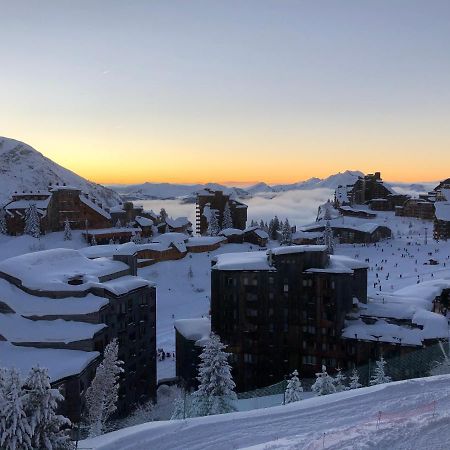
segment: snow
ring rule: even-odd
[[[212,261],[216,263],[212,268],[217,270],[240,271],[263,270],[275,270],[269,263],[267,252],[242,252],[240,253],[234,253],[218,255]]]
[[[10,202],[5,207],[6,210],[25,209],[26,209],[32,204],[34,204],[38,210],[46,210],[48,207],[51,197],[49,196],[48,198],[41,200],[26,200],[22,199]]]
[[[233,228],[227,228],[220,231],[219,234],[220,235],[227,237],[232,236],[239,236],[244,234],[244,231],[239,229]]]
[[[110,220],[111,218],[110,214],[96,203],[95,203],[88,198],[83,194],[80,194],[79,197],[81,201],[82,202],[101,215],[107,219]]]
[[[72,315],[87,314],[98,311],[109,302],[106,298],[99,297],[92,294],[88,294],[84,297],[68,297],[57,299],[31,295],[23,291],[14,285],[0,278],[0,303],[4,303],[9,306],[12,310],[24,316],[33,317],[31,316]]]
[[[307,399],[281,406],[252,411],[176,421],[148,423],[110,433],[81,443],[81,447],[96,450],[142,450],[152,448],[160,450],[204,450],[208,449],[225,450],[235,448],[250,450],[339,449],[362,449],[366,448],[403,450],[420,449],[446,450],[450,434],[448,426],[448,411],[450,407],[449,376],[434,377],[384,384]]]
[[[215,244],[227,242],[225,238],[220,236],[200,236],[196,237],[190,237],[188,240],[186,245],[189,250],[189,247],[202,246],[217,245]]]
[[[148,227],[153,225],[154,221],[145,217],[140,216],[136,216],[135,219],[136,223],[142,227]]]
[[[125,233],[127,234],[130,233],[134,234],[143,231],[139,228],[121,227],[110,227],[112,228],[94,229],[88,229],[88,234],[97,236],[104,235],[110,235]]]
[[[33,290],[50,291],[84,291],[98,284],[101,277],[129,270],[129,266],[124,263],[104,258],[100,258],[93,260],[87,258],[78,251],[69,249],[53,249],[17,256],[0,262],[0,271],[19,280],[23,286]],[[81,278],[83,283],[79,285],[72,285],[67,283],[73,278]]]
[[[187,217],[179,217],[175,219],[171,218],[167,217],[169,218],[166,218],[166,224],[170,226],[172,228],[179,228],[188,226],[190,223]]]
[[[438,220],[449,222],[450,220],[450,202],[437,202],[434,204],[435,208],[435,215]]]
[[[60,319],[54,320],[40,320],[36,321],[24,318],[18,314],[0,314],[0,334],[8,341],[15,343],[38,343],[42,342],[51,343],[68,343],[92,338],[98,332],[107,326],[103,324],[93,324],[81,322],[69,321]]]
[[[131,275],[127,275],[119,278],[108,281],[102,283],[101,286],[108,291],[118,296],[146,286],[153,286],[153,283],[140,277],[138,277]]]
[[[284,246],[271,249],[272,254],[277,255],[281,255],[301,253],[310,252],[323,252],[327,250],[327,247],[324,245],[294,245],[290,246]]]
[[[51,381],[54,382],[70,376],[77,375],[82,371],[94,360],[99,356],[99,352],[88,352],[75,350],[57,349],[48,349],[17,346],[10,343],[0,341],[0,367],[14,367],[20,371],[22,377],[26,377],[31,367],[38,365],[42,367],[48,368]]]
[[[204,345],[205,342],[209,340],[209,338],[211,331],[211,321],[207,318],[198,318],[194,319],[180,319],[174,322],[174,326],[177,331],[184,337],[189,340],[194,340],[196,345]]]

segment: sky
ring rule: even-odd
[[[134,0],[130,2],[111,0],[0,0],[1,19],[0,34],[0,134],[26,142],[58,163],[91,180],[103,183],[180,182],[294,182],[315,176],[322,177],[348,169],[367,172],[381,171],[383,178],[392,181],[422,181],[448,178],[450,163],[450,4],[449,0],[220,0]]]

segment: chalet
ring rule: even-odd
[[[54,231],[60,231],[64,229],[64,224],[67,218],[72,229],[101,228],[105,228],[111,226],[111,216],[103,207],[101,203],[83,193],[77,188],[64,185],[54,185],[49,187],[49,191],[42,191],[17,193],[13,194],[11,201],[4,206],[8,233],[15,235],[23,234],[25,227],[25,218],[27,209],[33,204],[35,205],[40,218],[40,228],[43,233]]]
[[[119,340],[119,358],[124,361],[124,372],[120,388],[118,403],[118,415],[125,415],[138,403],[153,399],[156,394],[156,290],[153,284],[137,276],[137,263],[136,254],[124,251],[110,258],[88,259],[78,251],[67,249],[56,249],[21,255],[0,262],[0,367],[17,367],[23,375],[35,364],[48,368],[53,386],[61,389],[65,397],[61,411],[74,422],[80,422],[84,406],[84,397],[106,345],[115,337]]]
[[[224,229],[219,232],[219,236],[222,236],[226,238],[228,243],[236,243],[240,244],[244,242],[244,231],[239,229],[233,228],[226,228],[228,229]]]
[[[125,243],[130,241],[132,237],[138,233],[142,232],[141,228],[122,227],[118,228],[114,227],[107,227],[109,228],[95,229],[90,229],[83,232],[82,234],[86,241],[92,245],[95,243],[101,245],[112,243]]]
[[[404,204],[395,208],[395,215],[403,217],[412,217],[421,219],[426,220],[434,220],[434,206],[433,202],[426,200],[420,199],[411,199],[406,200]]]
[[[323,232],[317,232],[301,231],[299,230],[292,234],[292,244],[299,245],[312,245],[317,244],[322,237],[323,236]]]
[[[350,206],[339,206],[338,209],[341,215],[346,216],[353,217],[357,217],[365,219],[372,219],[376,217],[377,216],[376,214],[365,209],[362,209],[354,208]]]
[[[260,247],[266,247],[269,239],[269,236],[267,232],[258,227],[249,227],[244,230],[243,234],[243,238],[244,242],[245,242],[257,245]]]
[[[361,221],[347,224],[339,221],[331,221],[330,226],[333,231],[333,235],[338,239],[340,243],[371,243],[378,242],[381,240],[390,238],[392,235],[391,229],[385,226],[380,225],[377,223]],[[326,225],[323,221],[312,225],[304,227],[302,227],[300,231],[307,232],[323,233]]]
[[[210,189],[205,189],[197,193],[196,202],[196,230],[198,234],[202,235],[206,234],[210,218],[211,210],[215,213],[220,227],[222,225],[224,213],[228,206],[230,213],[232,225],[232,228],[245,229],[247,220],[247,205],[244,204],[234,199],[229,195],[222,192],[224,191],[214,191]]]
[[[189,221],[187,217],[179,217],[175,219],[167,217],[165,221],[167,228],[166,227],[167,232],[179,233],[192,234],[192,225],[190,221]]]

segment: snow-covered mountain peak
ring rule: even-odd
[[[46,190],[50,183],[55,184],[64,184],[76,187],[96,198],[106,206],[111,206],[121,202],[120,196],[114,191],[101,185],[91,182],[79,176],[73,172],[57,164],[32,147],[25,143],[10,138],[0,137],[0,204],[5,203],[10,197],[12,193],[26,191]]]

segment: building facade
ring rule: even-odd
[[[215,212],[219,225],[221,225],[223,221],[223,215],[227,205],[229,206],[232,221],[231,228],[234,228],[243,230],[246,228],[247,216],[247,205],[244,204],[232,198],[228,194],[224,194],[223,191],[215,191],[208,189],[206,189],[199,192],[196,199],[196,232],[201,235],[207,234],[207,232],[211,209]]]
[[[156,287],[149,282],[137,276],[137,254],[120,253],[110,258],[88,259],[76,250],[56,249],[22,255],[0,262],[0,340],[4,347],[0,351],[0,366],[16,366],[25,373],[34,363],[49,368],[53,386],[61,388],[66,397],[61,410],[75,423],[79,422],[83,413],[85,393],[95,373],[95,369],[107,344],[116,337],[119,341],[119,357],[124,363],[124,371],[121,377],[117,415],[121,416],[129,412],[136,404],[155,398],[156,390]]]
[[[325,246],[285,246],[271,251],[220,255],[214,260],[211,272],[211,311],[212,331],[217,332],[232,354],[233,375],[239,392],[277,383],[296,368],[305,376],[314,376],[323,363],[331,368],[346,368],[355,362],[350,358],[352,344],[340,338],[346,315],[352,311],[356,299],[363,303],[367,301],[367,266],[353,259],[328,255]]]

